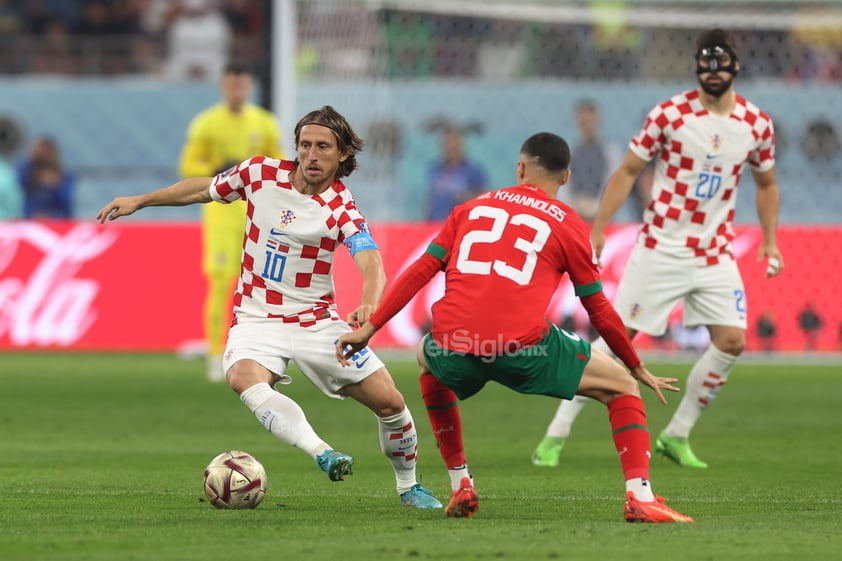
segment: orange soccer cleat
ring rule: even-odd
[[[462,477],[460,484],[460,488],[452,493],[450,501],[446,508],[446,517],[458,517],[471,518],[475,512],[479,509],[479,499],[469,477]]]
[[[624,509],[624,517],[627,522],[664,523],[694,523],[693,518],[682,514],[665,505],[666,499],[656,495],[656,500],[651,502],[644,502],[637,500],[633,492],[629,490],[626,494],[626,501]]]

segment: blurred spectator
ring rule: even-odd
[[[432,71],[434,50],[432,26],[427,16],[410,12],[391,10],[384,10],[382,14],[387,63],[387,73],[389,78],[414,77],[429,76]]]
[[[21,188],[19,184],[17,175],[12,167],[0,156],[0,220],[9,220],[19,218],[22,216],[23,205]]]
[[[0,37],[21,32],[25,27],[25,22],[24,18],[17,7],[15,0],[0,0]]]
[[[761,342],[762,347],[764,351],[769,352],[774,351],[776,344],[777,328],[775,323],[773,311],[767,309],[762,314],[758,320],[756,326],[756,333]]]
[[[480,43],[489,30],[488,20],[466,16],[458,16],[441,14],[434,16],[435,25],[433,29],[434,40],[433,57],[433,73],[438,76],[447,76],[474,77],[478,71],[477,56]]]
[[[444,220],[449,214],[452,208],[482,193],[486,189],[487,177],[483,168],[466,157],[462,131],[455,126],[448,126],[442,131],[441,159],[432,164],[430,170],[427,215],[427,219],[431,221]]]
[[[633,8],[631,2],[620,0],[590,0],[589,6],[596,19],[591,30],[591,48],[595,58],[594,62],[591,66],[595,71],[595,77],[619,78],[628,79],[642,75],[638,55],[641,45],[641,31],[636,27],[628,23],[626,16]]]
[[[823,324],[823,320],[819,314],[814,302],[809,301],[799,315],[799,326],[806,338],[806,350],[812,351],[817,349],[817,341]]]
[[[619,162],[621,152],[618,147],[609,145],[600,139],[600,129],[601,123],[599,107],[594,101],[587,99],[577,103],[575,107],[576,124],[579,132],[579,140],[571,150],[571,177],[565,195],[570,200],[570,204],[583,220],[590,222],[595,218],[602,190],[611,172]]]
[[[82,68],[83,72],[93,72],[112,75],[129,73],[132,69],[130,43],[125,39],[138,31],[139,23],[131,19],[127,2],[109,2],[105,0],[82,0],[82,14],[73,32],[81,38],[80,46],[86,63],[93,68]]]
[[[40,74],[76,74],[81,70],[78,62],[78,57],[74,57],[72,53],[72,38],[66,23],[55,17],[44,22],[43,33],[30,49],[31,70]]]
[[[842,80],[842,34],[838,28],[829,23],[826,27],[815,26],[815,22],[826,16],[826,21],[831,22],[839,17],[840,11],[838,7],[805,2],[799,8],[801,18],[795,18],[791,34],[791,42],[790,49],[792,53],[791,77],[799,80],[836,81]],[[813,22],[812,25],[803,25],[798,21]]]
[[[493,20],[489,25],[489,31],[480,40],[480,45],[477,56],[477,74],[480,79],[500,81],[509,81],[523,75],[528,68],[524,64],[526,57],[526,44],[523,40],[527,33],[534,32],[528,26],[524,26],[521,22],[502,20]]]
[[[828,162],[832,160],[839,154],[840,148],[840,140],[835,126],[826,117],[819,117],[808,122],[800,138],[800,144],[803,151],[810,162]]]
[[[261,34],[264,22],[263,9],[260,2],[252,0],[225,0],[222,4],[222,10],[226,19],[229,23],[233,39],[230,56],[235,59],[252,61],[256,68],[260,68],[267,56],[265,46],[259,41],[251,40]]]
[[[73,199],[75,188],[75,177],[63,168],[56,143],[51,137],[41,137],[34,142],[27,157],[18,168],[18,178],[24,194],[23,218],[41,218],[64,219],[73,217]]]
[[[540,77],[551,78],[551,77],[580,78],[588,75],[593,64],[589,42],[590,29],[586,24],[541,22],[534,25],[526,37],[527,58],[533,64],[532,72]]]
[[[168,74],[170,78],[178,80],[193,80],[216,81],[222,79],[223,69],[229,54],[231,35],[230,25],[214,0],[180,0],[180,11],[170,25],[167,34],[169,54],[168,59]]]

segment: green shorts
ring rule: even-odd
[[[437,379],[452,389],[460,399],[466,399],[481,390],[488,381],[495,381],[520,393],[545,395],[559,398],[570,399],[576,394],[584,369],[591,357],[591,344],[575,334],[569,333],[550,323],[549,333],[535,345],[496,356],[481,356],[450,351],[439,346],[428,333],[425,337],[423,351],[429,369]]]

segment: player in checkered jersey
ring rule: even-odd
[[[688,442],[690,431],[727,381],[732,368],[746,344],[747,306],[743,282],[731,247],[737,188],[746,163],[750,168],[756,187],[756,207],[763,236],[758,259],[767,259],[767,279],[781,274],[784,263],[775,238],[780,200],[774,165],[775,138],[770,117],[734,91],[734,80],[741,67],[729,32],[714,28],[697,36],[695,56],[699,87],[677,95],[651,109],[641,131],[632,139],[622,164],[608,181],[591,233],[598,254],[605,244],[605,226],[628,196],[635,179],[649,161],[656,157],[652,199],[643,216],[644,223],[617,290],[615,305],[631,337],[640,331],[656,336],[665,334],[669,315],[678,302],[682,300],[685,326],[706,325],[712,343],[691,369],[683,398],[670,422],[656,440],[656,451],[682,466],[704,468],[708,465],[695,455]],[[587,401],[579,397],[562,402],[533,456],[534,465],[555,466],[572,423]],[[607,351],[604,340],[598,339],[593,345]]]
[[[304,116],[295,127],[296,161],[286,161],[260,156],[251,158],[215,176],[184,179],[167,188],[132,197],[118,197],[98,212],[99,221],[113,220],[149,206],[178,206],[198,203],[247,201],[241,273],[234,299],[234,314],[223,359],[228,383],[267,430],[281,440],[309,454],[334,482],[352,473],[353,457],[336,451],[317,435],[298,403],[272,388],[292,382],[286,367],[293,360],[305,376],[327,396],[340,399],[350,397],[371,409],[377,416],[381,448],[394,469],[398,494],[404,506],[423,508],[443,507],[416,479],[417,434],[413,417],[382,361],[367,346],[354,355],[351,368],[344,368],[335,360],[334,343],[351,328],[336,312],[331,271],[335,248],[345,245],[364,276],[360,305],[347,318],[354,325],[366,322],[383,295],[386,280],[379,250],[342,179],[357,169],[356,155],[364,145],[343,116],[327,105]]]

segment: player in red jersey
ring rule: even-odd
[[[763,235],[757,258],[767,260],[767,278],[781,274],[785,265],[776,238],[780,198],[775,171],[775,137],[771,117],[734,91],[734,80],[741,67],[730,34],[720,28],[701,32],[696,39],[696,70],[699,87],[676,95],[651,109],[639,134],[633,138],[621,165],[608,181],[593,227],[592,240],[598,254],[605,243],[605,227],[628,196],[636,178],[650,160],[655,160],[652,199],[643,216],[644,223],[617,290],[614,303],[631,338],[639,331],[658,337],[666,332],[669,316],[680,300],[683,304],[683,321],[686,326],[705,325],[712,343],[690,370],[681,404],[655,442],[655,451],[684,467],[707,468],[690,447],[688,436],[704,410],[714,401],[746,344],[747,302],[744,286],[732,249],[733,227],[738,188],[744,166],[748,163],[756,188],[756,208]],[[588,400],[578,398],[562,402],[533,455],[534,465],[554,467],[573,422]],[[604,341],[596,340],[593,345],[607,351]]]
[[[666,507],[662,498],[654,496],[649,480],[650,440],[637,380],[652,388],[663,403],[662,389],[677,391],[674,378],[655,377],[644,366],[625,333],[622,322],[603,293],[595,254],[590,244],[588,227],[571,208],[556,199],[558,189],[569,180],[570,150],[565,140],[551,133],[538,133],[526,140],[520,151],[516,174],[518,185],[484,194],[455,208],[424,254],[408,268],[386,294],[374,314],[356,331],[342,335],[337,343],[336,356],[343,365],[352,365],[351,359],[388,320],[401,310],[438,271],[445,270],[445,296],[432,306],[432,330],[419,344],[417,352],[422,393],[441,454],[450,473],[452,493],[446,512],[450,517],[471,517],[480,507],[465,457],[458,400],[473,396],[490,380],[522,393],[560,397],[587,396],[606,403],[626,482],[625,520],[647,522],[693,522],[691,518]],[[631,374],[606,354],[592,349],[590,343],[550,322],[544,315],[564,273],[568,274],[594,326],[629,369]]]

